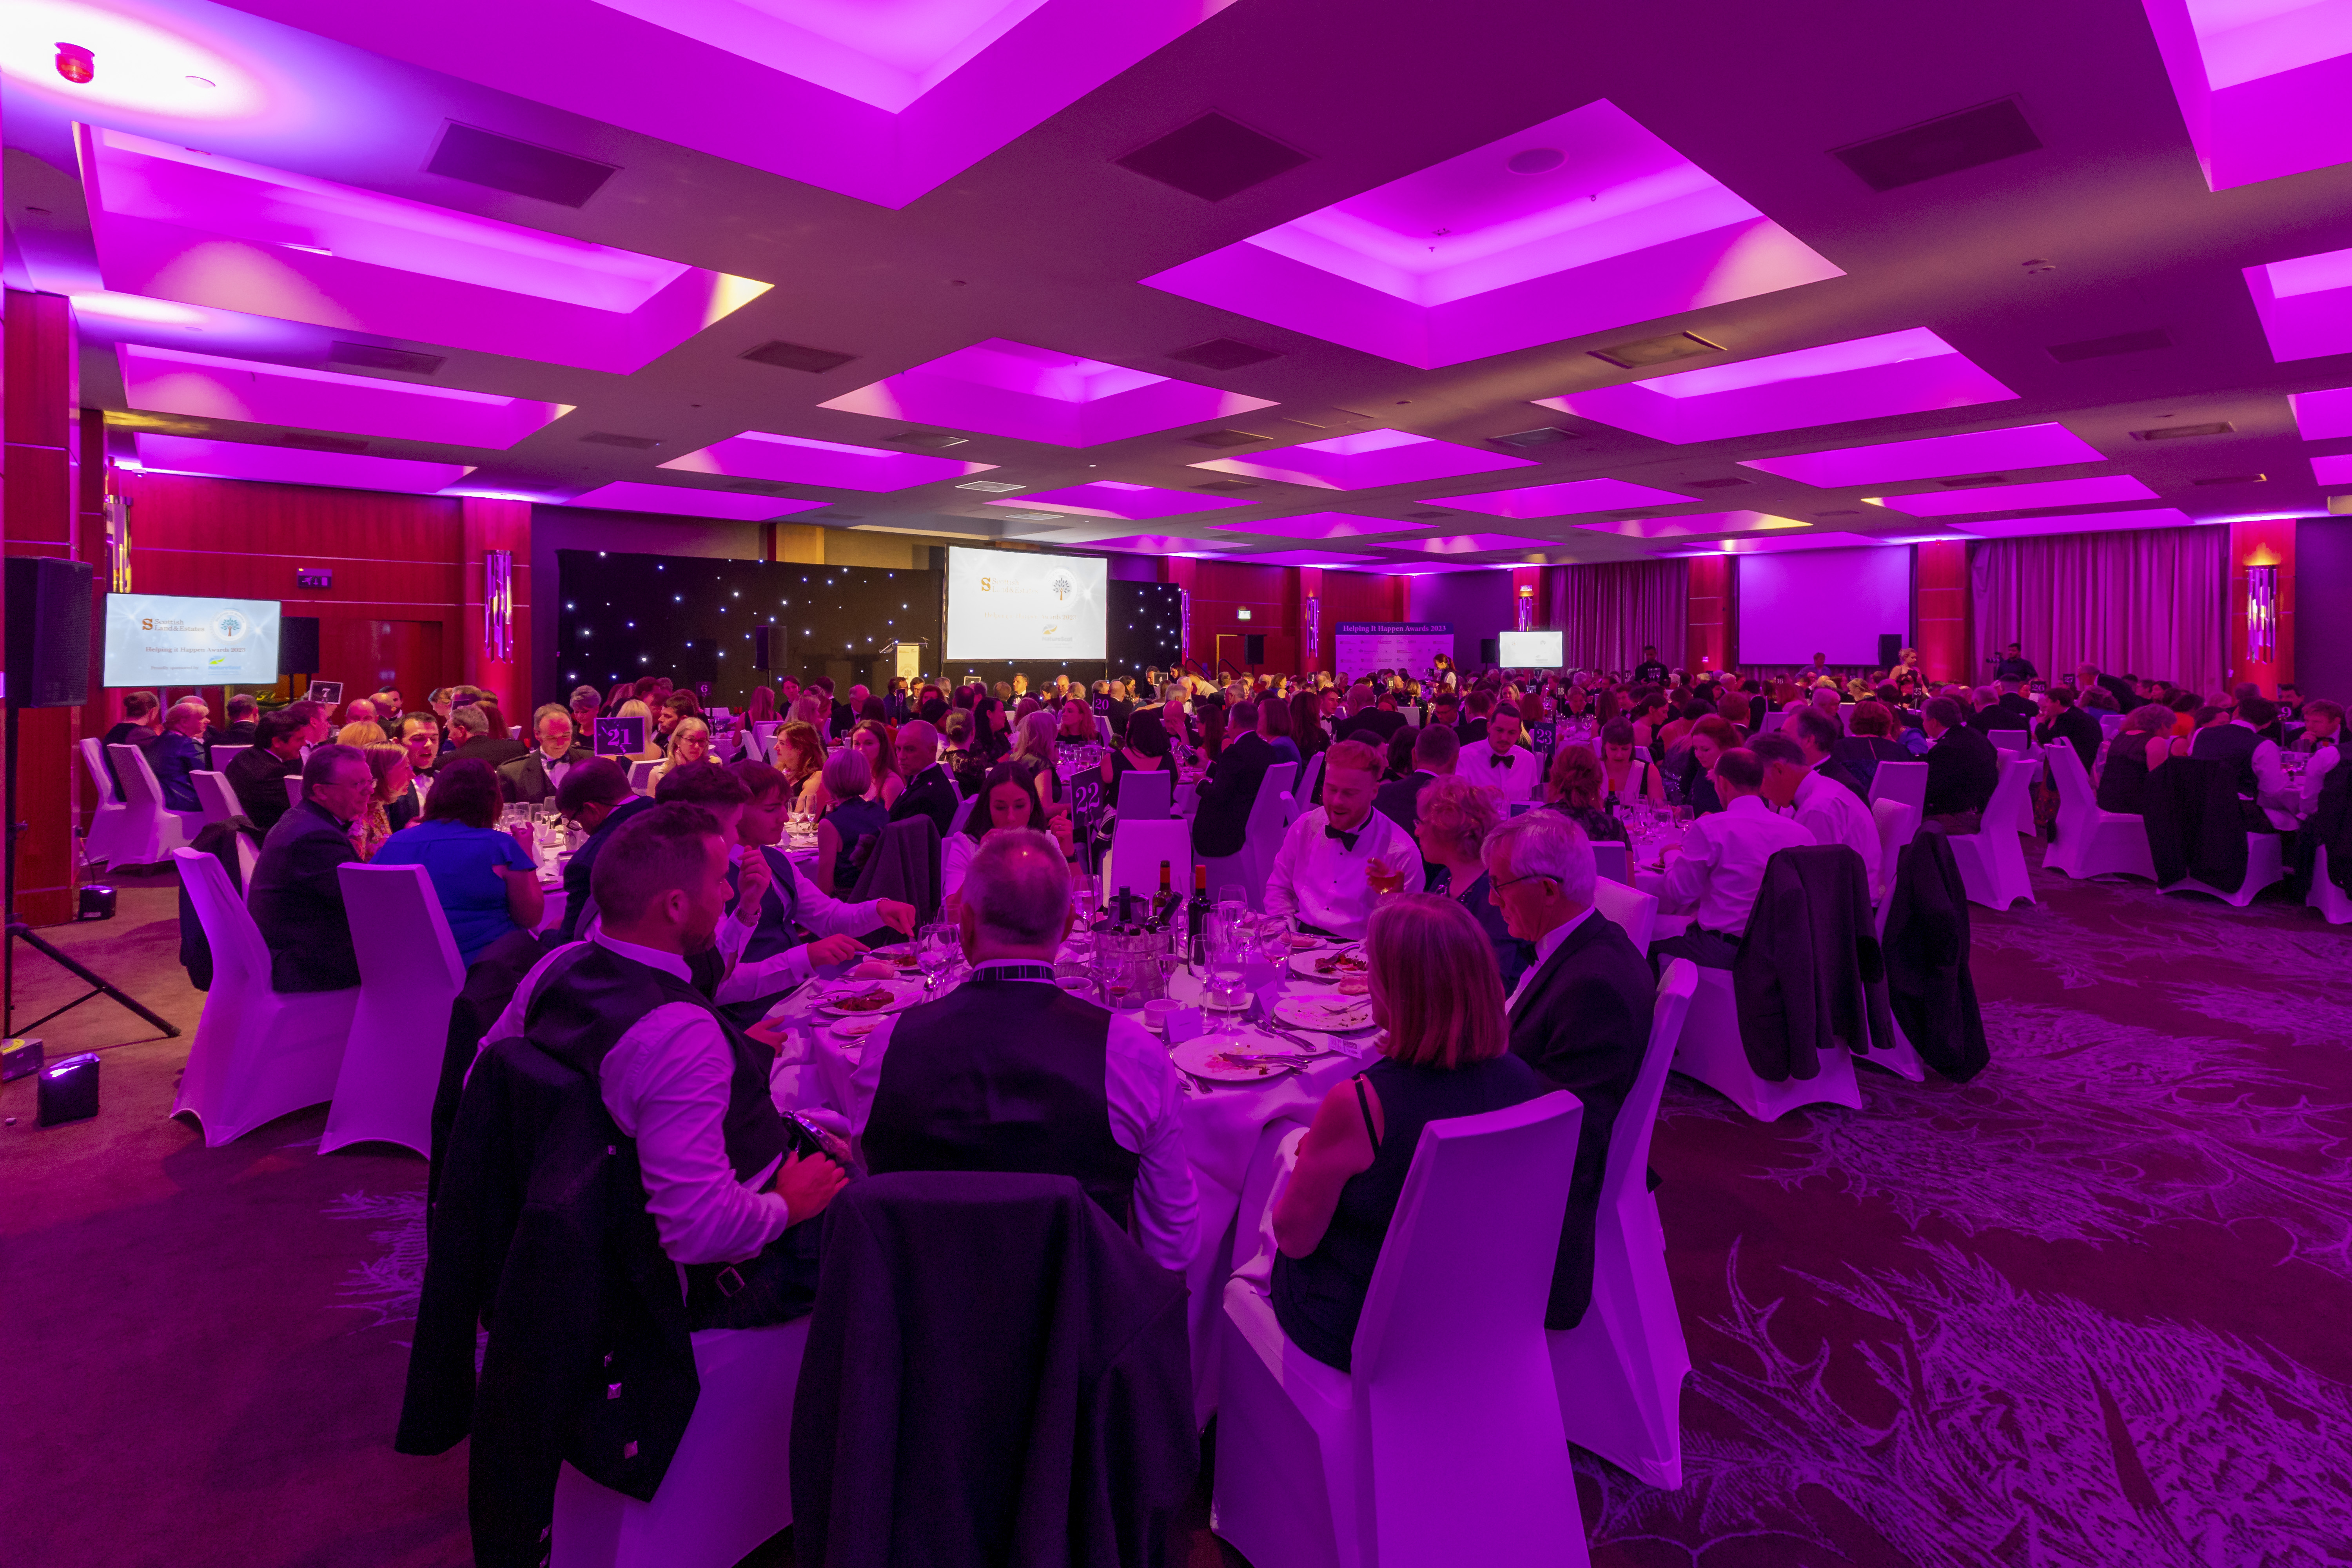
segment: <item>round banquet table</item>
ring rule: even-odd
[[[1307,1125],[1328,1090],[1376,1058],[1374,1030],[1339,1037],[1299,1028],[1292,1031],[1336,1053],[1264,1081],[1207,1085],[1181,1074],[1183,1131],[1196,1188],[1198,1224],[1194,1254],[1186,1269],[1196,1414],[1203,1426],[1215,1408],[1217,1332],[1223,1286],[1235,1263],[1237,1217],[1246,1210],[1253,1235],[1270,1186],[1274,1150],[1286,1131]],[[862,1055],[861,1043],[842,1039],[817,1009],[818,995],[843,971],[832,968],[778,1004],[767,1016],[786,1028],[770,1084],[779,1110],[800,1112],[845,1136],[851,1078]],[[1260,1005],[1267,1010],[1285,994],[1334,994],[1332,984],[1302,979],[1262,963],[1253,966],[1252,978]],[[1170,984],[1171,998],[1187,1005],[1176,1026],[1181,1039],[1211,1031],[1197,1025],[1218,1016],[1196,1013],[1199,983],[1181,972]],[[1261,1048],[1295,1051],[1295,1043],[1269,1037]],[[1246,1239],[1238,1249],[1245,1258],[1255,1247]],[[961,981],[948,981],[939,990],[942,996]],[[1064,963],[1076,957],[1066,946]]]
[[[562,879],[569,855],[542,850],[538,858],[539,879],[543,896],[543,911],[540,923],[532,929],[535,935],[561,929],[568,900]],[[814,880],[818,857],[813,836],[804,840],[789,837],[785,845],[787,859],[804,880]]]

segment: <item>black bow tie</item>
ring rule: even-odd
[[[1358,838],[1360,835],[1361,829],[1352,832],[1341,830],[1327,822],[1325,832],[1327,838],[1338,839],[1342,843],[1343,850],[1351,852]]]
[[[1507,769],[1512,766],[1512,759],[1507,752],[1491,752],[1488,760],[1491,767],[1501,769]]]

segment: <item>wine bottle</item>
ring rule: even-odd
[[[1152,925],[1154,930],[1162,929],[1173,918],[1179,900],[1172,889],[1171,861],[1163,859],[1160,865],[1159,891],[1153,904],[1152,914]]]
[[[1195,886],[1187,908],[1187,924],[1186,936],[1188,962],[1195,965],[1204,965],[1206,962],[1205,945],[1210,914],[1213,907],[1208,894],[1208,874],[1205,863],[1194,866]]]

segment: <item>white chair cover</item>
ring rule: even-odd
[[[1304,773],[1293,793],[1297,814],[1302,814],[1313,808],[1323,768],[1325,752],[1318,750],[1307,763]]]
[[[566,1463],[559,1472],[549,1568],[730,1568],[792,1523],[790,1488],[782,1472],[789,1451],[794,1394],[811,1320],[804,1317],[784,1324],[756,1329],[705,1331],[691,1337],[700,1391],[680,1444],[652,1501],[644,1503],[601,1485]]]
[[[964,828],[980,797],[976,795],[960,797],[950,823],[949,837],[952,837]]]
[[[1878,835],[1880,849],[1880,884],[1873,889],[1874,901],[1878,905],[1878,928],[1882,934],[1891,900],[1886,896],[1895,886],[1901,850],[1914,840],[1919,820],[1916,809],[1895,799],[1879,799],[1871,807]]]
[[[1123,818],[1115,826],[1110,857],[1105,871],[1105,890],[1108,895],[1126,887],[1149,899],[1158,893],[1158,866],[1163,859],[1171,863],[1174,886],[1188,889],[1192,882],[1190,824],[1180,818],[1130,821]]]
[[[79,747],[94,787],[96,805],[83,845],[84,860],[94,863],[118,861],[129,814],[107,770],[100,741],[95,737],[79,740]]]
[[[1765,1080],[1757,1076],[1747,1056],[1739,1029],[1730,970],[1702,968],[1675,1055],[1674,1069],[1717,1089],[1752,1118],[1768,1123],[1805,1104],[1832,1103],[1860,1109],[1861,1100],[1850,1053],[1836,1048],[1821,1054],[1818,1076],[1811,1079]]]
[[[2029,731],[2022,730],[1991,730],[1985,732],[1999,752],[2009,754],[2021,754],[2027,748],[2030,738]]]
[[[1173,773],[1171,769],[1162,768],[1151,771],[1130,771],[1121,775],[1116,805],[1117,815],[1121,821],[1163,819],[1170,816],[1172,803]]]
[[[1763,716],[1759,733],[1777,732],[1783,729],[1789,715],[1785,710],[1776,708],[1768,710]]]
[[[1640,1073],[1617,1118],[1609,1150],[1595,1237],[1595,1267],[1591,1305],[1576,1329],[1547,1333],[1568,1441],[1599,1455],[1652,1486],[1671,1490],[1682,1486],[1679,1405],[1680,1385],[1691,1368],[1664,1255],[1664,1242],[1654,1199],[1647,1184],[1647,1158],[1664,1085],[1696,983],[1696,967],[1685,959],[1669,962],[1659,984],[1651,1037]]]
[[[658,758],[630,762],[628,782],[630,789],[635,793],[645,794],[649,792],[653,773],[659,765]]]
[[[2056,838],[2043,857],[2043,868],[2072,878],[2085,879],[2108,874],[2127,874],[2154,881],[2156,878],[2144,817],[2099,809],[2092,784],[2073,745],[2049,747],[2045,753],[2057,785],[2060,802],[2055,822]]]
[[[466,975],[428,872],[422,866],[370,866],[353,862],[339,867],[338,874],[362,979],[320,1152],[363,1142],[397,1143],[430,1158],[431,1108],[438,1082],[452,1005]]]
[[[2352,923],[2352,900],[2329,879],[2326,847],[2323,844],[2318,847],[2315,854],[2312,885],[2306,896],[2306,905],[2320,910],[2327,924]]]
[[[1096,719],[1100,744],[1106,747],[1115,744],[1113,732],[1108,716],[1097,713]]]
[[[221,744],[209,747],[206,757],[212,770],[224,772],[236,757],[251,747],[246,744]]]
[[[135,745],[118,744],[107,749],[122,784],[124,816],[118,832],[116,862],[126,865],[145,865],[163,862],[176,850],[187,846],[203,823],[202,813],[179,813],[169,810],[163,804],[160,784],[143,752]]]
[[[191,776],[200,805],[199,827],[227,820],[242,814],[242,808],[224,773],[214,771],[193,771]]]
[[[1559,1091],[1499,1111],[1426,1124],[1367,1296],[1347,1373],[1313,1361],[1283,1335],[1260,1280],[1241,1273],[1226,1283],[1213,1528],[1260,1568],[1332,1564],[1351,1568],[1456,1568],[1461,1563],[1590,1563],[1542,1324],[1582,1109],[1573,1096]]]
[[[1867,798],[1873,805],[1883,799],[1891,799],[1908,805],[1923,818],[1928,764],[1923,761],[1905,763],[1882,762],[1876,767]]]
[[[172,856],[205,932],[214,963],[214,973],[171,1114],[197,1117],[207,1147],[223,1145],[278,1117],[331,1099],[359,990],[281,994],[270,989],[270,956],[252,918],[234,893],[216,858],[183,847]]]
[[[1659,904],[1657,897],[1604,877],[1595,881],[1593,904],[1600,915],[1622,928],[1637,950],[1646,954],[1653,938]]]
[[[2004,911],[2018,899],[2032,901],[2031,883],[2014,822],[2033,765],[2019,755],[2001,755],[2000,780],[1982,817],[1981,830],[1974,834],[1955,834],[1948,837],[1969,901]]]
[[[289,807],[299,805],[302,803],[304,796],[303,780],[299,773],[284,777],[283,783],[289,798]]]
[[[2168,893],[2187,891],[2205,894],[2241,909],[2248,907],[2262,891],[2273,883],[2284,879],[2284,839],[2276,833],[2249,832],[2246,836],[2248,849],[2248,869],[2242,886],[2234,892],[2224,891],[2189,877],[2161,887],[2159,890]]]
[[[1633,882],[1631,849],[1627,844],[1612,841],[1596,841],[1591,844],[1599,877],[1606,881],[1631,886]],[[1511,815],[1516,816],[1522,814],[1516,808]],[[1531,805],[1525,809],[1536,809]]]
[[[1281,763],[1268,767],[1263,775],[1246,823],[1244,846],[1237,867],[1252,910],[1263,910],[1265,886],[1293,816],[1291,788],[1297,773],[1297,763]],[[1212,887],[1217,886],[1216,874],[1212,871]]]

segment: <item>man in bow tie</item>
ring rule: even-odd
[[[1322,805],[1297,817],[1286,835],[1267,882],[1263,908],[1269,913],[1295,914],[1304,926],[1351,940],[1362,937],[1374,900],[1381,891],[1423,891],[1425,879],[1418,845],[1394,820],[1372,808],[1382,766],[1378,752],[1360,741],[1336,742],[1325,754]]]
[[[1466,752],[1457,770],[1484,786],[1497,790],[1504,804],[1540,802],[1541,765],[1532,752],[1518,744],[1523,721],[1518,706],[1507,703],[1494,709],[1482,742]]]

